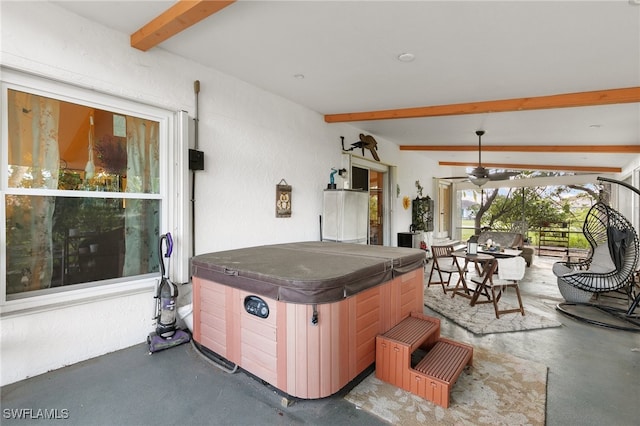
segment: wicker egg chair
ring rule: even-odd
[[[591,247],[589,258],[576,262],[561,261],[553,265],[553,272],[558,278],[559,290],[567,302],[558,305],[558,310],[573,317],[579,317],[566,308],[576,304],[592,306],[611,313],[617,313],[616,309],[611,309],[599,303],[589,303],[594,295],[622,290],[626,293],[630,303],[630,308],[622,313],[623,319],[631,321],[636,332],[636,324],[640,327],[640,320],[632,316],[640,296],[634,298],[632,277],[635,273],[640,253],[638,236],[630,222],[621,213],[599,201],[590,208],[583,225],[583,232]],[[595,324],[608,326],[610,324],[587,320]]]

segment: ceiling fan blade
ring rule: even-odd
[[[455,180],[467,180],[468,178],[468,176],[452,176],[448,177],[441,177],[437,179]]]
[[[504,172],[490,173],[488,176],[491,181],[494,181],[507,180],[511,178],[520,174],[520,172],[508,171]]]

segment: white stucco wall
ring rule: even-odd
[[[97,25],[46,2],[1,2],[0,59],[2,65],[172,110],[184,110],[193,115],[195,111],[194,80],[200,80],[199,111],[199,149],[205,152],[205,170],[196,173],[196,254],[254,245],[318,239],[323,190],[328,182],[331,168],[341,166],[340,136],[355,140],[360,131],[348,125],[327,125],[319,114],[231,77],[155,48],[146,53],[129,47],[129,36]],[[83,300],[81,292],[72,303],[59,296],[54,304],[16,313],[3,312],[0,321],[1,338],[0,364],[2,385],[142,342],[153,328],[153,283],[137,284],[136,292],[126,292],[126,283],[111,290],[107,289]],[[411,212],[402,209],[402,195],[416,196],[414,182],[421,179],[426,193],[433,197],[431,180],[437,164],[425,156],[402,152],[392,142],[378,139],[380,157],[387,163],[397,166],[401,196],[395,199],[394,232],[408,230]],[[275,219],[275,186],[283,177],[292,187],[292,218]]]

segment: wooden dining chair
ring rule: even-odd
[[[485,268],[486,273],[481,277],[475,277],[470,280],[480,287],[477,291],[484,295],[488,296],[489,300],[475,303],[485,303],[492,302],[497,319],[502,314],[519,312],[524,316],[525,314],[519,289],[518,282],[524,277],[526,265],[526,260],[518,255],[514,257],[489,260]],[[518,308],[513,308],[499,309],[498,304],[504,292],[507,288],[514,288],[518,303]]]
[[[453,246],[448,245],[446,246],[431,246],[431,251],[433,256],[433,260],[428,282],[427,287],[434,285],[441,285],[445,294],[450,289],[446,288],[450,285],[452,273],[460,273],[452,255],[453,250]],[[434,279],[434,271],[436,273]]]

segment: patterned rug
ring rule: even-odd
[[[494,353],[482,348],[474,347],[473,366],[467,366],[451,390],[451,402],[448,410],[397,387],[377,379],[374,372],[366,378],[345,396],[347,400],[362,409],[394,425],[545,425],[547,370],[545,365],[522,359],[503,353]]]
[[[523,304],[525,311],[524,317],[518,313],[502,314],[500,318],[496,318],[492,303],[478,304],[472,308],[469,303],[469,299],[459,296],[451,297],[451,293],[444,294],[441,287],[426,287],[424,294],[424,305],[449,319],[455,323],[477,335],[528,330],[562,326],[561,323],[551,318],[532,311],[532,304],[523,298]],[[517,307],[517,302],[515,298],[515,292],[511,291],[506,293],[498,304],[501,309],[509,306]]]

